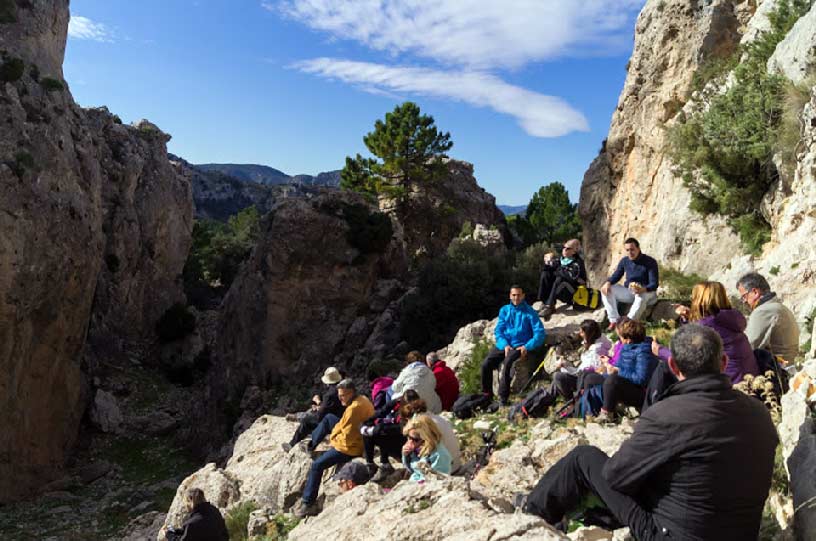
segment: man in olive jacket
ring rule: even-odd
[[[346,408],[341,419],[333,427],[329,438],[330,448],[313,462],[308,475],[302,498],[293,511],[294,515],[300,518],[311,515],[316,515],[319,511],[316,501],[323,473],[327,469],[336,465],[342,465],[363,454],[364,448],[363,440],[360,430],[362,423],[374,415],[375,411],[372,403],[367,397],[358,394],[354,382],[349,379],[344,379],[337,384],[337,391],[340,401]]]
[[[632,435],[611,458],[591,445],[576,447],[548,471],[527,498],[523,511],[541,516],[550,523],[557,524],[589,493],[597,495],[620,523],[628,525],[638,541],[658,539],[711,540],[718,539],[757,539],[763,507],[770,488],[777,436],[768,411],[759,400],[732,389],[729,379],[720,373],[725,361],[721,339],[712,329],[692,324],[680,328],[672,340],[669,366],[680,381],[668,389],[664,397],[641,416]]]

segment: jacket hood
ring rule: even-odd
[[[746,330],[747,322],[744,316],[738,311],[734,309],[724,309],[719,311],[716,315],[706,317],[701,320],[701,324],[709,326],[721,327],[738,333]]]
[[[447,366],[445,361],[443,360],[439,360],[435,362],[434,363],[432,368],[435,369],[438,367],[440,368],[444,368]]]

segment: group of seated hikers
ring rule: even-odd
[[[762,374],[794,359],[798,352],[798,327],[791,311],[782,304],[761,274],[749,273],[738,279],[735,291],[752,312],[748,320],[732,306],[722,283],[707,281],[694,286],[689,305],[675,304],[678,327],[667,348],[648,336],[642,318],[645,308],[656,299],[659,276],[655,260],[641,253],[636,239],[625,240],[625,256],[599,290],[610,322],[606,331],[617,335],[614,345],[597,321],[585,318],[580,324],[580,360],[577,365],[558,359],[550,384],[535,390],[509,409],[509,418],[544,416],[560,399],[565,403],[559,415],[593,416],[600,421],[613,421],[621,405],[635,408],[640,414],[632,435],[611,458],[598,448],[579,445],[549,469],[529,494],[517,494],[513,505],[565,531],[569,516],[592,494],[606,506],[595,518],[609,529],[628,526],[636,539],[756,539],[771,480],[778,435],[763,401],[732,388],[747,376]],[[297,518],[318,514],[317,496],[324,471],[336,465],[335,479],[343,492],[365,483],[405,477],[422,483],[430,472],[446,475],[464,471],[458,440],[450,421],[438,413],[452,409],[459,417],[466,404],[479,403],[487,412],[509,405],[515,363],[545,348],[546,332],[542,320],[547,321],[559,300],[568,303],[579,287],[588,287],[578,240],[565,243],[560,260],[545,259],[538,293],[545,306],[539,314],[526,302],[523,287],[512,285],[508,304],[501,308],[494,332],[495,344],[481,364],[481,394],[460,396],[457,375],[434,353],[409,352],[398,377],[369,373],[371,398],[359,393],[354,381],[332,366],[323,373],[324,394],[313,397],[311,410],[295,417],[300,422],[290,442],[282,445],[287,452],[299,444],[314,457],[300,502],[292,509]],[[317,456],[314,449],[328,436],[328,450]],[[494,397],[494,369],[499,371],[498,400]],[[619,313],[618,302],[632,304],[626,316]],[[398,472],[390,463],[391,458],[405,467]],[[616,283],[625,276],[624,287]]]

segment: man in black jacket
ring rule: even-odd
[[[342,375],[336,367],[328,367],[320,380],[326,385],[326,389],[321,397],[313,396],[311,411],[302,414],[299,424],[290,442],[281,444],[286,453],[312,433],[327,414],[331,414],[338,419],[342,417],[345,408],[339,401],[336,384],[342,379]]]
[[[523,511],[538,515],[553,524],[559,523],[589,492],[597,495],[620,523],[628,525],[635,538],[641,541],[654,539],[737,540],[757,538],[764,503],[770,489],[777,435],[767,410],[759,400],[732,389],[729,379],[720,373],[725,364],[721,339],[714,330],[694,324],[680,328],[672,340],[669,365],[680,381],[668,389],[664,397],[641,416],[632,435],[611,458],[595,447],[581,446],[575,448],[548,471],[526,499]]]
[[[188,490],[185,496],[185,505],[188,510],[188,515],[179,529],[168,528],[164,535],[168,541],[229,541],[229,534],[224,520],[219,510],[207,501],[204,492],[200,489],[194,488]]]
[[[587,285],[587,275],[584,262],[580,255],[580,241],[576,239],[571,239],[563,245],[561,257],[545,260],[545,264],[540,276],[540,281],[538,293],[538,299],[545,304],[540,315],[548,321],[555,310],[557,299],[572,305],[573,295],[580,284]]]

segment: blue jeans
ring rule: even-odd
[[[310,446],[312,450],[319,445],[325,437],[329,435],[334,427],[339,422],[339,418],[335,415],[330,413],[325,415],[323,419],[319,422],[312,432]]]
[[[314,460],[311,466],[305,486],[302,498],[304,505],[311,505],[316,499],[324,471],[332,466],[344,464],[351,461],[354,457],[340,452],[333,448],[330,449]]]

